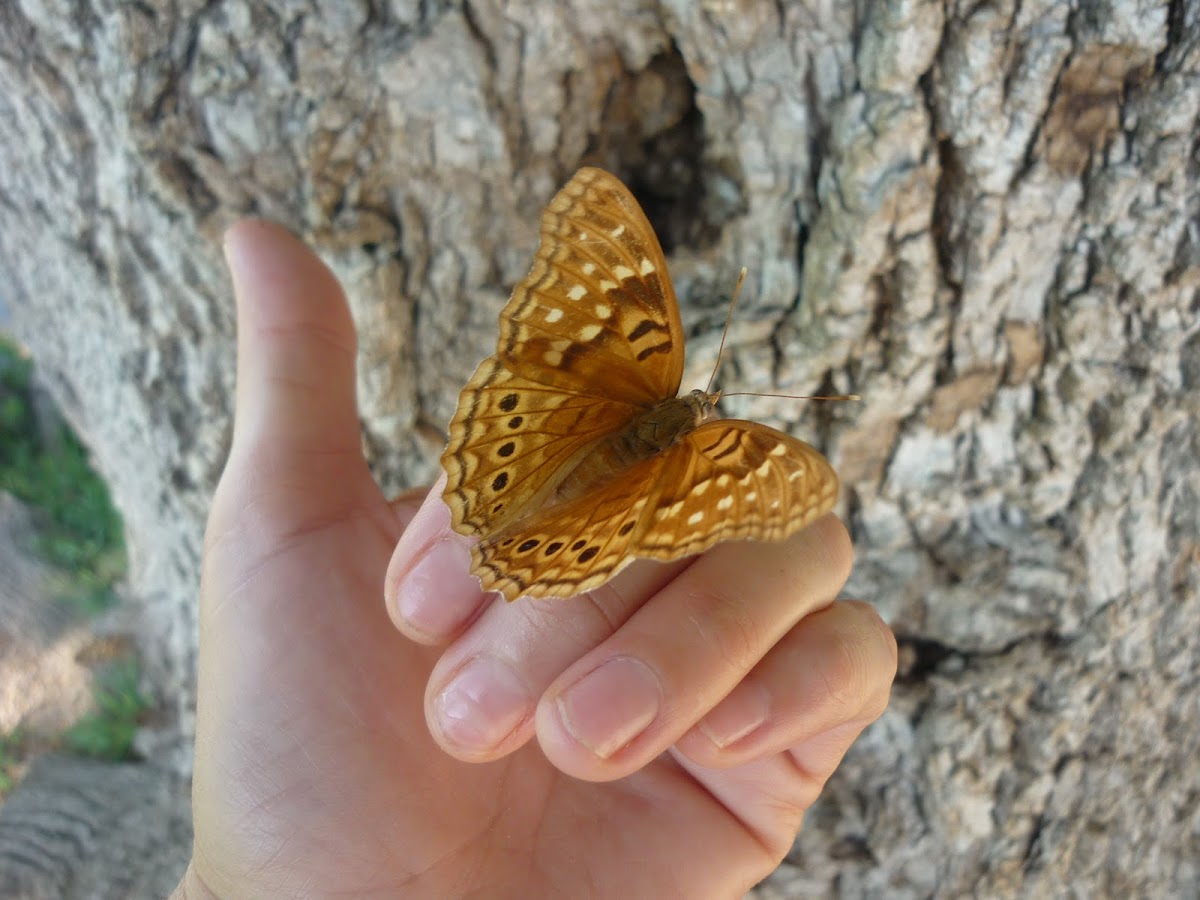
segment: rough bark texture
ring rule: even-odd
[[[198,554],[205,510],[229,440],[233,374],[232,309],[217,238],[233,217],[251,212],[281,220],[311,241],[345,281],[361,334],[360,402],[366,442],[385,488],[429,479],[458,388],[494,343],[496,311],[530,262],[540,207],[580,163],[601,163],[629,179],[663,238],[692,340],[690,372],[707,371],[737,267],[749,266],[726,387],[858,391],[864,403],[822,407],[762,400],[733,408],[814,437],[839,468],[858,557],[851,593],[876,601],[901,636],[905,663],[890,713],[861,740],[812,813],[789,861],[759,890],[763,896],[1166,896],[1192,893],[1200,879],[1200,662],[1190,648],[1200,620],[1200,333],[1200,0],[1000,1],[865,0],[852,4],[705,2],[273,2],[22,0],[0,6],[0,263],[15,324],[108,478],[126,519],[135,563],[131,581],[155,688],[176,713],[173,727],[146,739],[147,754],[164,770],[186,768],[192,702]],[[63,851],[35,842],[48,884],[78,884],[93,843]],[[146,859],[133,829],[116,837],[128,866]],[[12,842],[0,828],[0,867],[13,866]],[[28,791],[60,784],[33,777]]]

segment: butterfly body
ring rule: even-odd
[[[581,169],[556,196],[543,215],[541,242],[532,268],[501,313],[498,353],[482,362],[461,394],[442,461],[448,479],[444,494],[456,531],[480,538],[472,549],[472,569],[485,589],[501,591],[509,601],[522,595],[567,597],[600,585],[636,557],[675,559],[734,538],[781,540],[834,505],[838,479],[826,460],[811,446],[758,423],[730,420],[707,421],[720,394],[698,390],[677,397],[683,369],[683,336],[679,312],[658,241],[634,198],[616,177],[597,169]]]
[[[556,501],[565,501],[580,497],[610,478],[617,477],[632,466],[672,447],[710,415],[717,395],[695,390],[684,396],[665,399],[635,415],[623,429],[599,441],[567,476],[557,490]]]

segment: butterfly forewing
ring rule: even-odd
[[[617,179],[600,169],[582,169],[552,200],[542,219],[541,241],[531,274],[519,284],[501,315],[498,359],[508,368],[541,383],[571,392],[613,398],[645,406],[677,393],[683,370],[683,339],[677,304],[657,238],[633,197]]]
[[[683,341],[678,309],[657,238],[633,197],[619,180],[599,169],[582,169],[556,196],[543,215],[540,243],[531,273],[516,286],[501,314],[498,353],[481,364],[461,394],[442,461],[448,477],[445,493],[455,529],[468,534],[490,534],[542,505],[590,445],[623,428],[638,411],[676,393],[682,373]]]
[[[451,510],[454,527],[462,533],[489,534],[540,507],[583,455],[600,439],[625,425],[635,408],[623,402],[567,393],[514,374],[492,358],[482,364],[460,398],[459,407],[451,423],[449,445],[441,460],[448,479],[444,495]]]

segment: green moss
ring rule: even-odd
[[[126,569],[122,522],[112,505],[107,487],[91,468],[85,448],[60,419],[47,424],[38,421],[32,393],[32,364],[10,343],[0,338],[0,491],[9,492],[35,511],[37,534],[33,536],[33,550],[65,574],[60,591],[64,598],[92,613],[111,607],[115,600],[114,586]]]
[[[6,734],[0,734],[0,801],[6,796],[16,784],[16,773],[24,758],[24,735],[19,729]]]
[[[113,588],[126,571],[122,521],[112,505],[107,487],[91,468],[86,450],[57,414],[40,412],[35,400],[32,362],[0,335],[0,491],[11,493],[32,511],[35,523],[28,546],[56,570],[51,589],[61,598],[92,614],[111,607],[117,598]],[[139,689],[140,670],[136,659],[121,657],[96,670],[93,677],[94,709],[51,743],[76,754],[108,760],[129,759],[137,728],[150,703]],[[0,736],[0,799],[12,789],[17,770],[32,749],[20,731]]]
[[[127,658],[112,663],[96,672],[93,683],[95,709],[70,728],[64,736],[65,749],[80,755],[104,760],[119,761],[131,758],[133,740],[142,717],[151,704],[139,689],[140,671],[136,660]]]

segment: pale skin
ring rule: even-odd
[[[277,226],[247,220],[232,227],[225,241],[238,303],[238,378],[234,442],[211,511],[205,544],[194,788],[195,853],[175,897],[737,897],[772,870],[791,846],[804,815],[856,736],[885,709],[896,666],[895,638],[869,605],[837,599],[853,557],[846,530],[831,514],[783,543],[729,543],[672,565],[639,561],[592,594],[569,601],[505,601],[483,594],[467,569],[467,540],[452,532],[438,486],[387,502],[363,459],[355,401],[355,333],[344,298],[333,276],[305,247]]]

